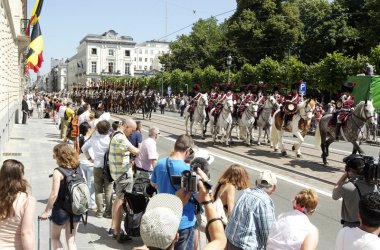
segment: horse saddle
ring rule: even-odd
[[[246,106],[244,105],[242,105],[238,107],[237,112],[238,117],[241,119],[244,112],[246,108]]]
[[[216,118],[219,118],[220,112],[221,114],[222,108],[224,106],[217,105],[211,115],[212,115]]]
[[[293,115],[294,114],[298,111],[298,107],[296,103],[291,102],[287,102],[283,107],[285,114],[289,115]]]
[[[343,128],[344,127],[345,127],[349,118],[349,114],[347,113],[343,113],[339,114],[339,117],[336,113],[329,119],[328,123],[328,127],[335,127],[337,123],[338,119],[341,123]]]

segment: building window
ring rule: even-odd
[[[92,62],[91,65],[91,72],[95,74],[96,74],[97,70],[97,62]]]
[[[130,75],[130,64],[129,63],[125,63],[125,73],[126,75]]]
[[[153,58],[150,58],[150,62],[153,63]]]
[[[136,57],[134,57],[134,61],[136,62]]]
[[[97,49],[96,48],[92,48],[91,51],[92,56],[93,55],[97,55]]]
[[[130,57],[130,50],[125,50],[125,55],[126,57]]]
[[[149,53],[153,55],[154,54],[153,50],[150,50],[151,53]]]
[[[137,68],[136,64],[134,67],[134,70],[138,69]]]
[[[109,56],[114,56],[114,50],[113,49],[109,49]]]
[[[152,66],[149,67],[151,71],[153,68]]]
[[[142,65],[139,65],[139,70],[142,70]]]
[[[145,53],[146,54],[148,54],[148,50],[146,48]]]
[[[145,58],[145,62],[148,62],[148,58]]]
[[[139,62],[142,62],[142,58],[140,56],[139,58]]]
[[[109,62],[108,65],[108,71],[109,73],[113,73],[114,71],[114,63],[113,62]]]
[[[139,54],[142,54],[142,49],[139,49]]]

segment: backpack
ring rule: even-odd
[[[67,121],[69,120],[69,118],[67,114],[67,108],[64,113],[64,120]]]
[[[80,167],[72,170],[61,167],[55,168],[64,175],[65,185],[66,183],[66,188],[64,191],[64,196],[63,209],[70,214],[70,222],[71,230],[74,228],[73,223],[73,215],[81,215],[86,214],[86,220],[83,219],[84,223],[87,224],[87,213],[89,206],[88,201],[90,197],[90,193],[82,170]]]
[[[117,135],[117,134],[121,134],[123,132],[118,131],[117,130],[111,138],[110,143],[108,149],[105,154],[104,157],[103,174],[104,179],[110,182],[114,181],[111,175],[109,165],[109,151],[110,147],[113,137]]]

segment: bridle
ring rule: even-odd
[[[311,100],[307,100],[309,101],[306,101],[305,106],[302,108],[300,108],[300,115],[303,119],[308,120],[312,118],[308,118],[307,114],[308,115],[310,112],[313,115],[315,111],[315,107],[313,110],[313,108],[309,106]]]

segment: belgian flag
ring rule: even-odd
[[[41,67],[43,60],[43,56],[42,54],[44,45],[43,40],[43,39],[40,27],[38,20],[33,27],[33,29],[31,37],[31,42],[29,45],[29,49],[27,57],[27,68],[29,69],[33,69],[35,73],[39,72],[39,68]]]
[[[45,0],[36,0],[35,6],[34,7],[32,11],[31,17],[30,17],[28,25],[26,30],[25,32],[29,37],[30,30],[30,26],[36,24],[40,16],[41,10],[43,5],[43,1]]]

